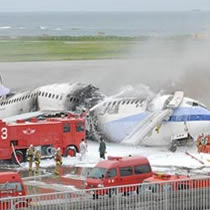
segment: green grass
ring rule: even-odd
[[[29,61],[42,61],[65,60],[76,60],[99,59],[108,59],[126,57],[128,51],[135,43],[140,38],[120,37],[109,37],[97,36],[75,37],[52,37],[44,36],[42,37],[22,37],[15,39],[11,39],[7,38],[0,40],[0,62],[6,62]]]

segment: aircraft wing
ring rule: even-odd
[[[122,143],[134,145],[136,145],[140,144],[143,139],[150,134],[155,127],[160,126],[163,120],[168,120],[168,119],[173,113],[174,109],[178,107],[181,103],[183,99],[184,95],[184,93],[180,91],[176,91],[174,95],[172,99],[171,99],[163,110],[155,112],[150,113],[145,119],[138,124],[137,125],[128,136],[123,139]]]

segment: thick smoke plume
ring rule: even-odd
[[[4,85],[14,90],[22,90],[52,83],[69,82],[76,82],[89,83],[93,84],[101,90],[106,95],[111,96],[124,91],[124,95],[136,95],[140,97],[143,95],[148,95],[161,92],[164,93],[171,93],[175,90],[183,90],[186,96],[192,97],[202,102],[210,107],[210,101],[209,97],[210,89],[209,81],[210,71],[210,39],[201,39],[190,37],[176,37],[166,38],[152,38],[134,43],[127,54],[126,58],[116,60],[78,61],[41,62],[0,63],[1,74]],[[133,91],[130,89],[127,87],[132,87]]]

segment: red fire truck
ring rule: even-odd
[[[76,115],[70,115],[58,118],[50,118],[43,120],[38,120],[37,118],[33,118],[29,121],[20,120],[15,123],[6,123],[0,120],[0,160],[10,160],[14,163],[21,162],[25,161],[26,153],[27,149],[31,144],[35,147],[40,147],[42,156],[53,156],[56,148],[61,148],[62,155],[66,156],[70,155],[75,156],[77,151],[79,153],[79,146],[81,139],[85,139],[85,120],[84,116]]]
[[[100,161],[90,172],[87,177],[86,182],[86,189],[96,189],[101,188],[103,190],[98,190],[92,191],[93,195],[93,198],[98,198],[99,195],[109,194],[110,198],[114,190],[110,188],[108,189],[103,189],[105,187],[113,187],[123,185],[127,186],[120,188],[120,192],[126,193],[130,191],[137,191],[137,186],[131,187],[127,187],[128,185],[139,184],[143,182],[145,178],[151,177],[153,173],[149,162],[146,157],[138,156],[119,157],[115,157],[109,156],[108,160]]]
[[[166,191],[172,191],[183,190],[199,188],[205,188],[210,186],[210,179],[207,177],[202,178],[204,179],[199,179],[193,178],[189,176],[183,175],[174,175],[158,173],[153,173],[153,176],[149,177],[150,178],[145,179],[143,183],[148,184],[150,185],[141,185],[140,188],[141,191],[144,192],[158,193]]]

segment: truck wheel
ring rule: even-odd
[[[24,155],[22,151],[20,150],[16,150],[15,153],[16,153],[17,161],[16,159],[15,156],[14,152],[12,155],[12,160],[11,158],[12,162],[12,163],[17,164],[18,164],[18,162],[17,162],[18,159],[19,163],[21,163],[24,162]]]
[[[64,153],[64,157],[71,156],[71,157],[75,157],[76,155],[76,149],[74,147],[70,146],[66,148]]]

